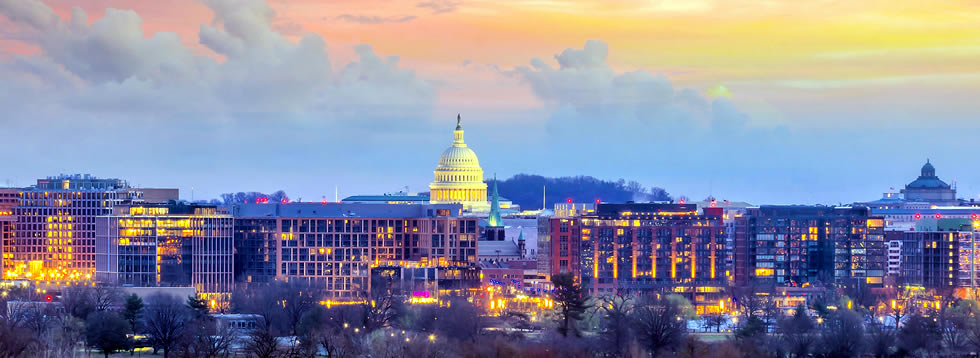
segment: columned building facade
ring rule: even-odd
[[[483,179],[483,172],[476,154],[464,143],[464,133],[458,116],[454,136],[454,140],[452,145],[444,151],[434,172],[434,180],[430,185],[430,204],[447,204],[460,203],[465,211],[489,211],[489,204],[487,200],[487,186]]]

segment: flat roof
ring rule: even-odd
[[[234,217],[302,217],[325,218],[354,217],[366,218],[417,217],[436,217],[436,210],[445,209],[450,211],[450,217],[459,217],[463,206],[459,204],[379,204],[357,203],[298,203],[270,204],[237,204],[233,206],[231,212]]]

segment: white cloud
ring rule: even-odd
[[[106,15],[89,24],[88,15],[79,8],[73,8],[70,20],[63,20],[39,0],[0,0],[0,13],[18,25],[24,41],[38,46],[42,51],[39,55],[17,57],[0,65],[5,78],[15,79],[0,85],[0,90],[24,98],[43,93],[50,105],[62,106],[68,111],[83,110],[107,117],[121,114],[126,117],[139,113],[153,117],[181,117],[193,113],[200,119],[217,118],[286,117],[322,121],[354,121],[394,112],[402,119],[418,121],[427,117],[435,100],[435,92],[430,83],[417,77],[413,71],[399,68],[397,57],[379,58],[368,45],[357,49],[359,59],[336,72],[332,71],[324,39],[317,34],[305,33],[298,42],[289,41],[273,27],[276,14],[263,0],[200,0],[214,12],[213,22],[200,25],[199,42],[223,58],[197,55],[183,45],[176,33],[160,32],[147,37],[142,30],[142,18],[133,11],[107,9]],[[16,105],[24,99],[7,98],[8,105]],[[33,89],[34,93],[23,92],[24,87]]]
[[[553,66],[540,59],[532,59],[529,66],[521,66],[510,72],[529,84],[535,95],[555,109],[548,126],[560,137],[571,135],[592,136],[607,134],[627,138],[665,138],[671,136],[702,136],[706,134],[733,135],[742,132],[749,123],[749,118],[740,112],[728,98],[721,98],[710,101],[691,89],[675,89],[670,80],[662,73],[655,74],[643,69],[618,73],[606,63],[609,49],[603,41],[589,40],[582,49],[567,49],[553,57],[559,66]]]

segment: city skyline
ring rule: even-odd
[[[980,84],[975,68],[977,5],[955,2],[861,3],[759,4],[719,1],[686,2],[683,8],[668,2],[512,2],[507,5],[478,1],[378,2],[369,8],[362,2],[315,3],[298,1],[179,1],[168,5],[114,1],[0,1],[0,73],[10,80],[0,84],[7,128],[11,170],[0,178],[14,186],[30,186],[35,178],[64,173],[89,173],[101,177],[120,177],[142,187],[179,187],[187,198],[212,199],[225,192],[285,190],[291,197],[317,201],[340,188],[340,196],[426,189],[439,152],[448,144],[455,114],[461,112],[470,143],[486,171],[504,179],[518,173],[634,180],[697,200],[709,195],[754,203],[844,203],[877,199],[880,193],[912,181],[924,160],[931,158],[941,179],[958,184],[961,198],[976,198],[980,185],[966,145],[977,130],[971,94]]]

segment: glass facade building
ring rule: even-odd
[[[235,229],[236,279],[243,283],[266,283],[274,281],[299,281],[321,289],[325,299],[354,300],[364,297],[370,290],[371,269],[377,267],[464,267],[476,264],[479,231],[476,218],[460,216],[462,206],[458,204],[413,205],[409,204],[375,204],[292,203],[288,204],[247,204],[234,207]]]
[[[123,286],[152,287],[194,287],[198,295],[211,301],[213,305],[227,302],[233,287],[233,252],[232,229],[233,221],[230,215],[219,213],[214,206],[175,205],[144,205],[115,207],[113,215],[98,217],[96,221],[96,280],[101,283]]]
[[[887,250],[884,239],[884,219],[872,216],[870,210],[864,207],[786,206],[763,206],[748,209],[745,215],[737,219],[734,257],[735,261],[735,280],[737,286],[799,286],[805,283],[839,285],[861,282],[876,287],[882,287],[887,265]]]
[[[83,175],[64,175],[37,180],[36,185],[18,192],[18,205],[13,208],[13,214],[16,219],[13,237],[6,242],[4,248],[5,255],[3,263],[6,279],[30,279],[46,284],[60,285],[80,282],[91,283],[95,272],[95,247],[96,217],[113,214],[112,208],[123,204],[144,202],[143,191],[129,186],[125,181],[118,179],[101,179]],[[156,200],[178,200],[176,190],[168,190]]]

